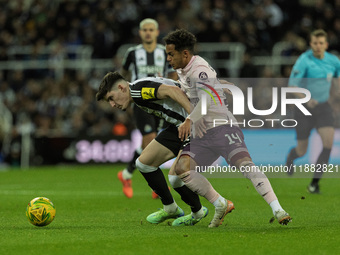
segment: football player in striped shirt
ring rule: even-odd
[[[139,33],[142,43],[136,46],[130,47],[125,54],[121,73],[124,78],[129,81],[134,81],[141,78],[150,77],[166,77],[174,79],[177,79],[177,74],[167,62],[166,57],[165,49],[164,45],[157,43],[157,39],[159,35],[158,22],[153,19],[148,18],[141,21],[139,25]],[[137,148],[132,159],[124,170],[118,172],[118,179],[123,183],[123,193],[129,198],[133,197],[132,179],[133,173],[136,168],[135,163],[136,160],[140,155],[142,151],[156,136],[159,131],[165,127],[166,123],[163,119],[153,116],[133,105],[133,113],[136,126],[142,135],[142,143],[140,148]],[[158,197],[156,193],[152,192],[153,199]]]
[[[155,137],[143,151],[136,161],[136,167],[142,174],[150,186],[159,196],[163,204],[163,208],[147,217],[148,222],[157,224],[171,218],[177,218],[184,215],[183,210],[175,202],[168,188],[167,183],[159,166],[165,162],[176,157],[182,149],[188,142],[187,138],[190,133],[190,121],[185,121],[191,109],[191,104],[186,96],[181,90],[178,83],[169,79],[159,77],[149,78],[143,78],[130,83],[125,80],[118,72],[111,72],[104,77],[102,82],[96,95],[98,101],[103,100],[107,101],[111,106],[123,110],[125,110],[133,103],[144,111],[163,119],[170,124]],[[201,215],[196,220],[191,222],[193,226],[208,214],[207,208],[201,205],[198,195],[188,188],[180,178],[175,175],[169,175],[169,181],[175,191],[179,193],[183,201],[190,206],[191,210],[194,215]]]

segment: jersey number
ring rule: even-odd
[[[231,133],[231,135],[227,134],[224,135],[228,138],[229,142],[229,145],[234,144],[236,140],[237,141],[238,140],[241,144],[242,142],[242,141],[238,134],[236,133]]]

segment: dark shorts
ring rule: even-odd
[[[184,147],[182,155],[188,155],[200,166],[209,166],[221,156],[226,160],[229,165],[235,165],[236,160],[246,157],[250,157],[248,150],[244,141],[244,137],[243,133],[239,127],[232,127],[225,125],[209,129],[203,138],[192,138],[189,145]]]
[[[181,141],[178,137],[178,128],[174,125],[169,124],[166,128],[159,133],[155,139],[158,142],[173,152],[175,156],[177,156],[180,150],[189,143],[190,139],[189,137],[186,141]]]
[[[319,104],[312,109],[306,107],[307,109],[312,115],[306,116],[297,108],[295,108],[294,113],[294,118],[298,123],[296,127],[297,139],[302,140],[308,139],[313,128],[317,129],[323,127],[334,127],[334,121],[333,111],[331,107],[328,102],[323,103]]]
[[[161,130],[167,126],[169,125],[166,121],[146,112],[137,106],[135,104],[133,107],[134,117],[136,121],[136,126],[139,130],[143,136],[154,132],[158,133]]]

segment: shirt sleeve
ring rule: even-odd
[[[294,65],[291,72],[288,84],[288,86],[294,86],[303,87],[303,78],[306,78],[307,66],[307,62],[306,64],[307,59],[303,57],[300,56]]]
[[[340,62],[339,58],[336,57],[336,61],[335,65],[336,63],[336,68],[335,72],[334,77],[339,78],[340,78]]]
[[[153,101],[158,100],[158,99],[157,95],[159,87],[163,84],[162,83],[153,81],[143,80],[135,83],[134,82],[134,86],[131,89],[131,94],[133,99],[137,104],[140,103],[147,101]]]

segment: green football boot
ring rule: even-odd
[[[182,216],[184,215],[184,211],[179,207],[178,206],[176,212],[171,214],[163,210],[165,209],[159,209],[158,211],[151,214],[146,218],[148,222],[155,224],[159,224],[159,223],[163,222],[168,219],[181,217]]]
[[[180,217],[173,221],[172,226],[189,226],[197,224],[200,221],[205,217],[208,215],[208,210],[207,208],[203,206],[202,208],[203,208],[204,215],[201,217],[196,219],[190,214]]]

